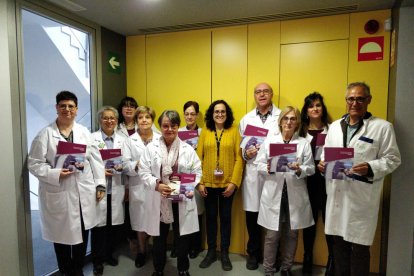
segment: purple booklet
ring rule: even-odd
[[[112,174],[121,174],[123,170],[122,159],[122,154],[121,149],[101,149],[100,152],[102,159],[103,160],[105,165],[105,170],[110,169]]]
[[[315,153],[314,160],[320,160],[321,158],[322,150],[325,143],[326,135],[327,134],[319,133],[318,133],[316,138],[316,142]]]
[[[353,174],[351,170],[354,160],[354,148],[332,147],[325,147],[324,149],[325,175],[326,179],[353,180]]]
[[[178,136],[181,140],[185,142],[191,146],[195,149],[197,148],[199,136],[198,134],[198,130],[187,130],[183,131],[179,131],[178,133]]]
[[[243,134],[243,138],[240,144],[241,149],[246,149],[246,150],[250,148],[255,147],[259,149],[261,144],[262,144],[268,133],[268,129],[263,128],[254,126],[248,124]]]
[[[172,192],[167,198],[171,200],[176,201],[191,200],[194,196],[194,188],[196,184],[195,182],[196,180],[196,175],[194,174],[176,173],[171,176],[169,185],[173,190]]]
[[[297,150],[297,144],[269,144],[269,156],[271,159],[269,160],[270,164],[270,172],[290,172],[295,173],[290,167],[291,163],[297,162],[296,154]]]
[[[83,172],[86,149],[86,145],[82,144],[71,143],[62,141],[59,141],[57,147],[57,153],[55,159],[55,168],[61,168],[68,169],[71,171],[79,172]]]

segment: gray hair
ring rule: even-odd
[[[108,111],[112,111],[114,114],[117,120],[118,118],[119,120],[119,115],[118,110],[111,106],[104,106],[100,108],[97,113],[99,119],[103,118],[102,117],[103,112]]]
[[[162,113],[158,119],[158,123],[161,128],[161,125],[163,117],[167,117],[170,121],[171,123],[171,125],[175,125],[180,126],[180,121],[181,123],[180,117],[178,112],[174,110],[166,110],[162,112]]]
[[[371,96],[370,89],[369,85],[368,85],[364,82],[352,82],[354,83],[350,83],[347,87],[346,93],[346,97],[348,93],[352,88],[357,87],[362,87],[366,96]]]

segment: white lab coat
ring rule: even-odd
[[[372,116],[363,120],[363,125],[351,140],[348,146],[354,148],[354,165],[359,164],[364,162],[368,162],[372,170],[374,175],[372,184],[355,180],[326,180],[327,201],[326,210],[325,234],[341,236],[347,241],[354,243],[370,246],[373,241],[377,224],[378,213],[384,177],[388,174],[392,173],[401,163],[400,153],[396,142],[395,135],[392,124],[384,120]],[[341,124],[342,119],[336,121],[330,126],[325,143],[325,147],[343,147],[343,135]],[[322,161],[324,156],[322,153]]]
[[[129,208],[131,228],[135,231],[143,232],[145,228],[144,222],[143,218],[146,211],[145,203],[147,196],[144,190],[144,184],[138,173],[135,169],[138,162],[146,147],[138,133],[136,132],[125,140],[123,148],[123,157],[124,171],[128,177],[129,189]],[[160,138],[158,134],[153,132],[152,143]]]
[[[122,182],[122,174],[116,174],[112,176],[111,206],[112,218],[112,225],[118,225],[124,223],[124,208],[123,204],[124,200],[125,188]],[[107,221],[107,197],[105,196],[98,204],[97,216],[98,216],[98,226],[105,226]],[[108,149],[102,137],[102,131],[100,130],[93,133],[94,141],[95,145],[100,149]],[[123,144],[125,140],[124,136],[120,135],[115,132],[113,136],[114,139],[113,144],[113,149],[122,149]]]
[[[198,215],[202,215],[204,213],[205,209],[204,203],[204,199],[200,194],[197,188],[194,192],[197,206],[198,214]],[[187,131],[187,129],[185,126],[180,128],[179,127],[178,131]],[[203,128],[197,128],[199,137]]]
[[[159,192],[155,191],[157,179],[161,179],[160,173],[162,156],[161,158],[159,139],[157,140],[147,146],[144,153],[141,157],[140,161],[139,174],[142,178],[144,182],[146,191],[145,194],[147,196],[146,203],[149,208],[146,211],[144,218],[144,223],[146,227],[145,232],[152,236],[159,236],[160,215],[161,195]],[[194,196],[191,200],[186,200],[179,202],[179,231],[181,236],[193,233],[199,231],[197,207]],[[199,183],[202,174],[201,163],[196,153],[192,147],[184,142],[180,141],[178,161],[178,173],[185,173],[196,174],[196,183]]]
[[[260,197],[262,192],[264,181],[264,177],[258,173],[257,166],[254,162],[257,156],[251,159],[245,161],[246,162],[243,181],[241,186],[243,199],[243,209],[246,211],[255,212],[259,212],[260,201]],[[273,103],[272,115],[268,117],[264,124],[260,118],[256,113],[256,108],[251,111],[244,116],[241,120],[239,126],[239,132],[242,137],[247,125],[251,125],[267,129],[269,130],[268,134],[273,133],[278,134],[279,132],[278,122],[280,111]],[[245,149],[242,149],[242,154],[244,159]]]
[[[269,148],[271,143],[284,143],[281,134],[273,135],[267,137],[259,151],[255,161],[259,173],[263,175],[265,179],[260,201],[260,206],[258,218],[258,224],[268,229],[279,231],[279,223],[281,199],[284,182],[286,180],[288,194],[290,221],[290,225],[292,230],[302,229],[310,226],[314,224],[305,178],[307,176],[314,174],[315,170],[314,162],[310,145],[305,138],[299,137],[295,134],[289,144],[297,144],[297,157],[302,171],[300,177],[290,172],[277,172],[273,174],[269,174],[267,170],[267,162],[269,158]]]
[[[106,187],[103,161],[90,133],[87,128],[75,122],[73,126],[73,142],[87,145],[83,172],[74,173],[64,178],[60,179],[61,168],[54,168],[58,141],[66,141],[60,134],[57,126],[55,122],[41,130],[35,138],[32,143],[28,159],[28,168],[31,173],[39,179],[39,201],[42,235],[43,239],[53,242],[72,245],[82,243],[81,222],[81,210],[84,223],[85,229],[89,229],[93,227],[97,224],[96,209],[97,202],[96,197],[96,187],[99,185]]]

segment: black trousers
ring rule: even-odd
[[[248,232],[249,238],[247,244],[247,253],[251,256],[255,256],[259,261],[262,257],[262,252],[261,248],[262,240],[262,229],[260,225],[258,225],[257,221],[259,212],[255,212],[245,211],[246,220],[246,224]]]
[[[217,233],[218,229],[217,219],[218,213],[220,217],[221,245],[221,251],[225,251],[229,249],[230,244],[231,230],[231,219],[232,205],[234,193],[229,197],[225,197],[221,194],[224,192],[225,188],[207,188],[208,195],[204,198],[205,202],[206,223],[208,250],[216,250]]]
[[[369,246],[362,245],[349,242],[345,241],[342,237],[338,236],[333,236],[334,240],[334,251],[335,273],[336,276],[369,276],[370,260],[370,255]]]
[[[176,247],[177,261],[177,267],[178,271],[184,271],[188,270],[190,265],[188,257],[189,251],[190,239],[190,235],[180,235],[178,226],[179,222],[179,218],[178,203],[172,203],[173,208],[173,212],[174,222],[177,226],[173,228],[175,238],[177,237]],[[156,272],[163,272],[166,262],[167,237],[169,232],[170,224],[160,222],[160,236],[153,236],[153,265]]]
[[[195,251],[197,252],[201,251],[202,245],[202,237],[201,233],[202,225],[202,215],[198,215],[199,231],[198,231],[188,235],[190,235],[190,253],[191,251]],[[178,235],[179,237],[179,230],[178,232],[179,227],[178,223],[173,223],[173,231],[174,235],[173,246],[173,250],[175,250],[177,245]]]
[[[88,241],[88,230],[85,230],[83,219],[81,213],[81,226],[82,236],[83,242],[79,244],[73,245],[69,245],[57,243],[54,243],[54,248],[57,260],[59,270],[61,273],[65,273],[69,275],[83,275],[82,271],[84,264],[84,259],[86,252]]]
[[[325,183],[325,179],[318,170],[315,170],[315,174],[307,177],[307,185],[310,203],[311,205],[312,213],[315,224],[307,228],[303,229],[303,237],[304,251],[305,255],[313,256],[313,250],[316,234],[316,226],[319,216],[319,209],[322,213],[322,218],[325,223],[326,205],[327,197]],[[329,235],[325,235],[328,251],[330,256],[333,256],[333,237]],[[317,166],[318,162],[315,162],[315,167]]]
[[[118,240],[118,238],[122,225],[112,225],[112,213],[111,194],[107,194],[107,206],[106,225],[99,227],[94,227],[91,231],[91,247],[92,261],[94,265],[102,263],[109,258],[111,258]]]

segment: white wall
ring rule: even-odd
[[[388,246],[387,275],[414,275],[412,270],[413,262],[414,190],[414,130],[413,126],[414,110],[414,36],[414,7],[400,8],[399,14],[398,31],[398,41],[396,66],[395,78],[395,87],[390,87],[396,91],[395,119],[394,124],[398,143],[402,157],[402,164],[393,174],[391,188],[390,217]]]

